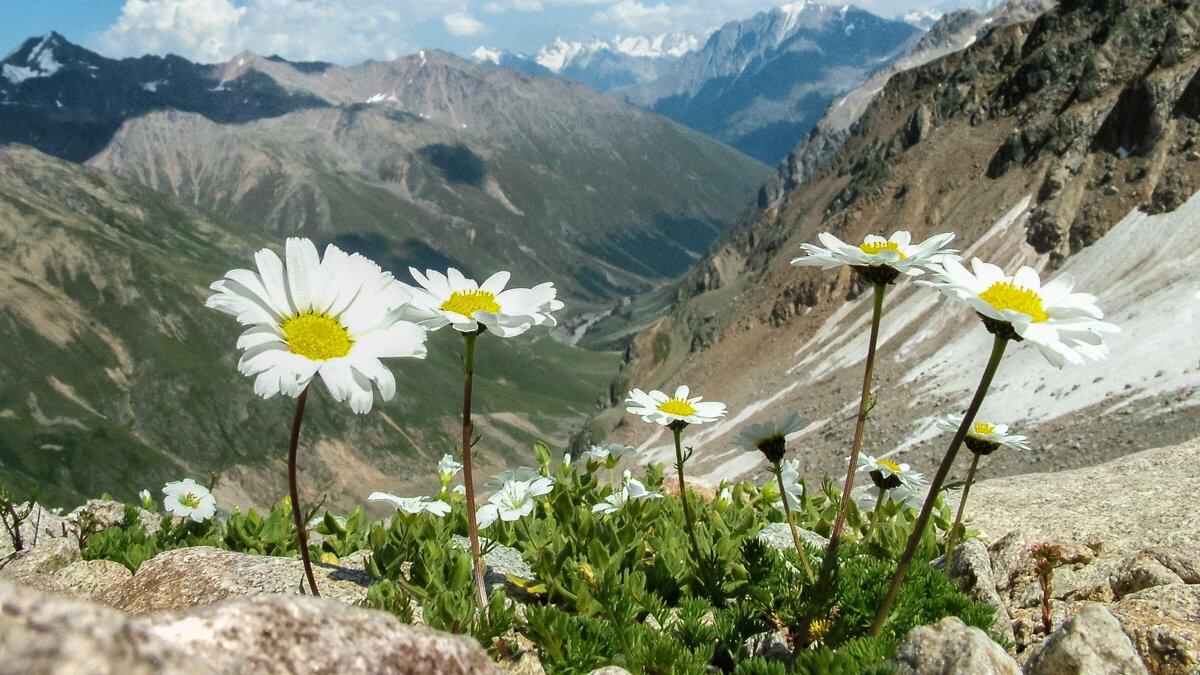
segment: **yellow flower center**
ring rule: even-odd
[[[658,410],[664,413],[684,417],[690,416],[695,414],[696,410],[694,406],[686,400],[673,398],[658,405]]]
[[[200,498],[192,492],[188,492],[180,497],[179,500],[181,504],[189,508],[197,508],[200,504]]]
[[[1034,323],[1045,322],[1049,317],[1044,308],[1042,298],[1033,290],[1017,286],[1011,282],[1005,281],[994,283],[978,296],[998,311],[1011,310],[1028,315]]]
[[[899,249],[899,245],[895,242],[889,241],[871,242],[861,244],[860,249],[864,252],[871,255],[876,255],[884,251],[889,251],[894,252],[898,255],[900,260],[904,260],[908,257]]]
[[[494,294],[484,290],[471,290],[467,291],[456,291],[440,306],[440,310],[454,312],[470,318],[476,311],[484,311],[490,313],[500,312],[501,308],[496,302]]]
[[[347,330],[338,319],[322,314],[309,312],[285,320],[282,325],[284,338],[291,352],[315,361],[326,360],[346,356],[349,352],[353,343]]]
[[[895,461],[888,459],[880,459],[876,461],[877,465],[888,468],[890,470],[895,473],[901,473],[901,467]]]
[[[976,422],[973,426],[973,432],[978,435],[985,436],[995,433],[995,427],[993,424],[986,422]]]

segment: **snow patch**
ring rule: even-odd
[[[63,66],[54,57],[53,49],[50,45],[51,36],[47,34],[42,39],[30,52],[23,67],[6,63],[3,70],[3,76],[14,84],[19,84],[24,81],[35,78],[52,76]]]
[[[397,95],[393,92],[385,94],[383,93],[377,93],[366,100],[366,103],[370,104],[386,102],[397,103],[399,102]]]
[[[500,65],[502,54],[500,51],[481,46],[471,53],[472,58],[478,63],[491,63],[495,65]]]

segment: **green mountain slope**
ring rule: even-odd
[[[221,474],[217,494],[224,505],[266,503],[284,496],[283,457],[292,401],[256,399],[247,380],[236,372],[234,344],[239,329],[230,319],[202,307],[208,284],[230,268],[247,266],[252,250],[281,242],[240,231],[152,190],[16,146],[0,149],[0,296],[0,425],[0,481],[21,488],[40,483],[43,502],[65,505],[104,491],[129,499],[141,488],[156,489],[165,480]],[[453,451],[460,382],[457,336],[444,331],[431,339],[429,360],[397,363],[398,397],[369,415],[357,417],[318,394],[307,416],[301,461],[305,494],[327,493],[336,505],[362,500],[369,491],[412,489],[433,483],[432,464],[443,452]],[[535,437],[562,443],[591,411],[617,366],[616,355],[581,351],[544,338],[514,341],[482,340],[478,356],[477,400],[483,439],[479,448],[484,472],[526,456]]]

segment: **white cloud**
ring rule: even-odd
[[[655,5],[647,5],[635,0],[621,0],[604,10],[593,14],[593,22],[612,24],[626,29],[648,31],[661,30],[670,26],[674,10],[687,7],[674,8],[662,2]]]
[[[264,54],[277,54],[291,59],[354,62],[369,58],[392,58],[424,46],[410,42],[414,28],[419,22],[440,16],[444,11],[437,2],[415,2],[390,0],[195,0],[126,0],[117,21],[93,41],[98,50],[116,56],[173,53],[198,61],[220,62],[247,48]]]
[[[443,16],[443,23],[447,31],[452,35],[460,37],[476,35],[485,31],[485,26],[479,21],[465,11],[459,11]]]

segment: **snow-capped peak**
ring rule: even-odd
[[[491,63],[497,65],[501,64],[502,53],[498,50],[488,48],[484,46],[481,46],[472,52],[471,57],[478,63]]]
[[[557,37],[553,44],[540,49],[535,58],[537,63],[553,72],[559,72],[575,61],[586,58],[603,51],[639,58],[676,58],[702,47],[701,37],[680,33],[669,33],[652,36],[616,36],[611,40],[594,40],[589,43],[567,41],[561,37]]]
[[[55,35],[51,32],[42,37],[41,41],[31,49],[26,57],[24,65],[4,64],[2,75],[14,84],[18,84],[26,80],[39,77],[49,77],[58,71],[63,65],[55,59],[52,45]],[[9,58],[16,55],[16,51]]]

